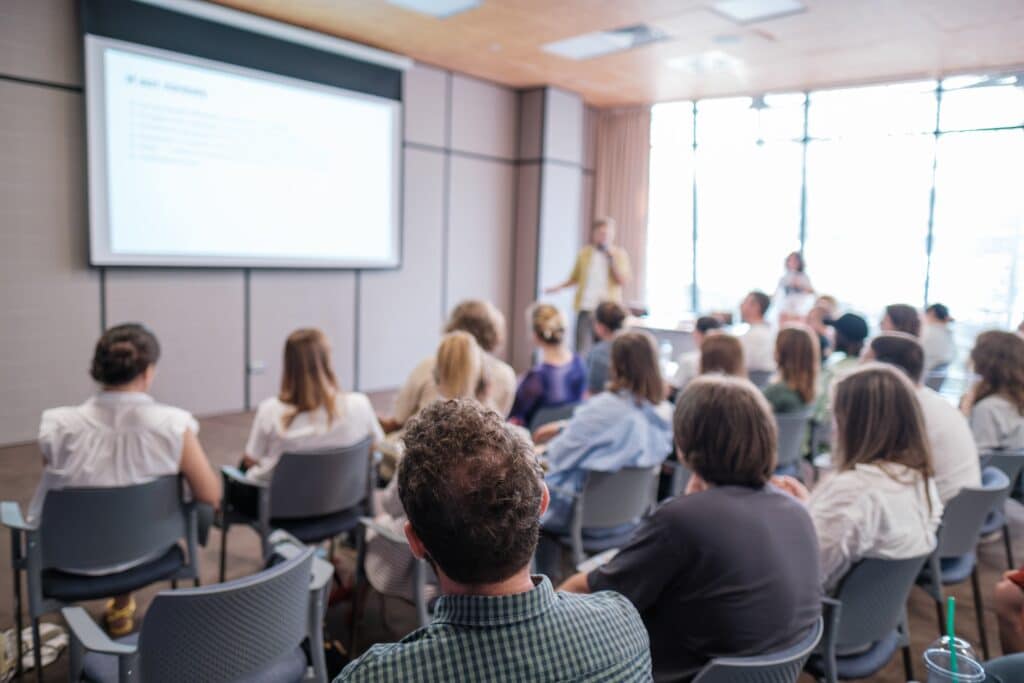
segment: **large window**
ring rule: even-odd
[[[1024,175],[1024,82],[1015,77],[981,75],[926,81],[747,98],[730,98],[658,105],[653,110],[647,289],[653,314],[678,319],[683,311],[733,310],[745,291],[757,287],[771,294],[782,273],[782,260],[789,250],[803,250],[815,289],[837,297],[847,309],[861,312],[875,326],[886,303],[903,302],[919,306],[934,302],[946,303],[956,319],[963,360],[976,332],[987,327],[1013,328],[1024,315],[1024,205],[1017,190]]]

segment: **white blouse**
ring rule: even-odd
[[[30,504],[28,514],[30,520],[35,520],[41,512],[46,491],[71,487],[116,487],[148,482],[158,477],[178,473],[186,429],[198,433],[199,425],[192,415],[181,409],[160,404],[144,392],[100,392],[79,406],[50,409],[42,414],[38,440],[44,462],[43,476]]]
[[[269,481],[274,468],[283,453],[291,451],[330,448],[344,448],[355,444],[370,436],[376,444],[383,440],[383,433],[369,399],[361,393],[343,393],[336,397],[336,416],[328,422],[327,411],[323,408],[298,414],[286,428],[284,421],[294,408],[274,397],[262,401],[258,407],[245,452],[258,462],[246,472],[248,478],[258,481]]]
[[[859,464],[854,469],[838,472],[818,486],[811,495],[808,506],[819,541],[821,573],[826,591],[832,590],[854,563],[864,558],[905,559],[929,553],[936,546],[936,535],[943,509],[934,480],[929,478],[926,492],[921,476],[905,466],[890,464],[884,466]]]

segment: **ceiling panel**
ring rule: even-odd
[[[557,86],[581,93],[590,104],[601,107],[638,105],[666,100],[790,90],[985,69],[1003,69],[1024,65],[1024,0],[805,0],[807,12],[741,26],[711,10],[711,0],[483,0],[481,6],[443,20],[397,7],[382,0],[215,0],[221,4],[406,55],[413,59],[515,87]],[[544,44],[584,33],[646,22],[669,34],[667,40],[630,51],[582,61],[562,58],[542,51]],[[704,55],[682,69],[670,67],[670,60]]]

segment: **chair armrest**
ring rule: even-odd
[[[272,553],[286,560],[290,560],[306,550],[307,546],[286,531],[278,529],[273,532],[268,540]],[[315,592],[323,589],[334,575],[334,565],[314,555],[311,567],[310,591]]]
[[[256,488],[268,488],[269,484],[266,482],[256,481],[248,479],[245,474],[236,467],[232,466],[222,466],[221,471],[222,475],[226,482],[234,484]]]
[[[134,654],[138,648],[133,645],[127,645],[115,642],[105,633],[100,629],[84,609],[80,607],[68,607],[61,610],[63,616],[74,639],[78,641],[86,651],[119,656]]]
[[[24,519],[20,507],[17,502],[9,501],[0,502],[0,524],[10,529],[20,531],[33,531],[37,527],[29,525]]]
[[[369,517],[360,517],[359,521],[365,528],[374,532],[392,542],[403,545],[408,545],[408,541],[403,534],[398,534],[387,528],[381,525]]]

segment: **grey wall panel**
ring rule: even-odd
[[[514,239],[515,245],[513,280],[513,302],[510,320],[510,346],[512,363],[517,372],[524,372],[531,365],[532,352],[529,329],[525,319],[525,312],[535,301],[544,284],[537,281],[537,239],[540,191],[540,163],[523,163],[518,168],[516,224]]]
[[[81,402],[93,391],[93,385],[88,376],[89,360],[100,329],[99,276],[87,267],[85,174],[81,95],[33,86],[0,82],[0,266],[0,398],[0,444],[35,439],[42,409]]]
[[[451,162],[447,271],[447,309],[466,298],[486,298],[510,316],[512,268],[512,224],[516,166],[507,163],[453,156]]]
[[[519,159],[524,160],[539,160],[542,155],[542,142],[541,138],[543,127],[545,89],[539,88],[521,92],[519,96]]]
[[[77,2],[70,0],[3,0],[0,4],[0,74],[73,85],[82,85],[82,41],[79,34],[77,15]]]
[[[515,91],[461,75],[454,74],[452,84],[452,134],[451,147],[456,150],[509,159],[515,158],[517,147],[518,96]]]
[[[544,158],[579,164],[583,163],[584,107],[582,98],[578,95],[554,88],[547,88],[544,117]]]
[[[538,280],[542,288],[564,281],[570,273],[580,246],[580,218],[582,187],[582,173],[578,168],[552,163],[544,163],[542,171],[541,205],[538,256]],[[545,300],[559,307],[569,319],[570,328],[574,328],[574,317],[572,309],[574,290],[566,289],[556,294],[545,296]]]
[[[418,64],[405,72],[403,82],[404,96],[405,141],[440,147],[444,147],[446,143],[447,98],[449,74],[442,70]]]
[[[355,382],[355,273],[334,271],[252,271],[250,278],[250,359],[252,368],[262,365],[263,371],[249,374],[250,405],[253,409],[263,398],[277,394],[280,384],[284,341],[293,330],[303,327],[320,327],[330,340],[335,372],[343,389],[351,390]]]
[[[393,271],[368,271],[361,274],[358,330],[360,342],[359,374],[362,391],[399,387],[416,363],[435,350],[443,320],[442,282],[445,156],[438,152],[408,149],[405,154],[404,206],[404,244],[402,269]]]
[[[243,273],[238,270],[221,271],[176,269],[155,270],[109,269],[106,276],[107,314],[108,325],[131,321],[143,322],[152,328],[161,342],[162,354],[153,393],[158,400],[184,408],[198,415],[206,415],[242,411],[244,406],[244,297]]]

